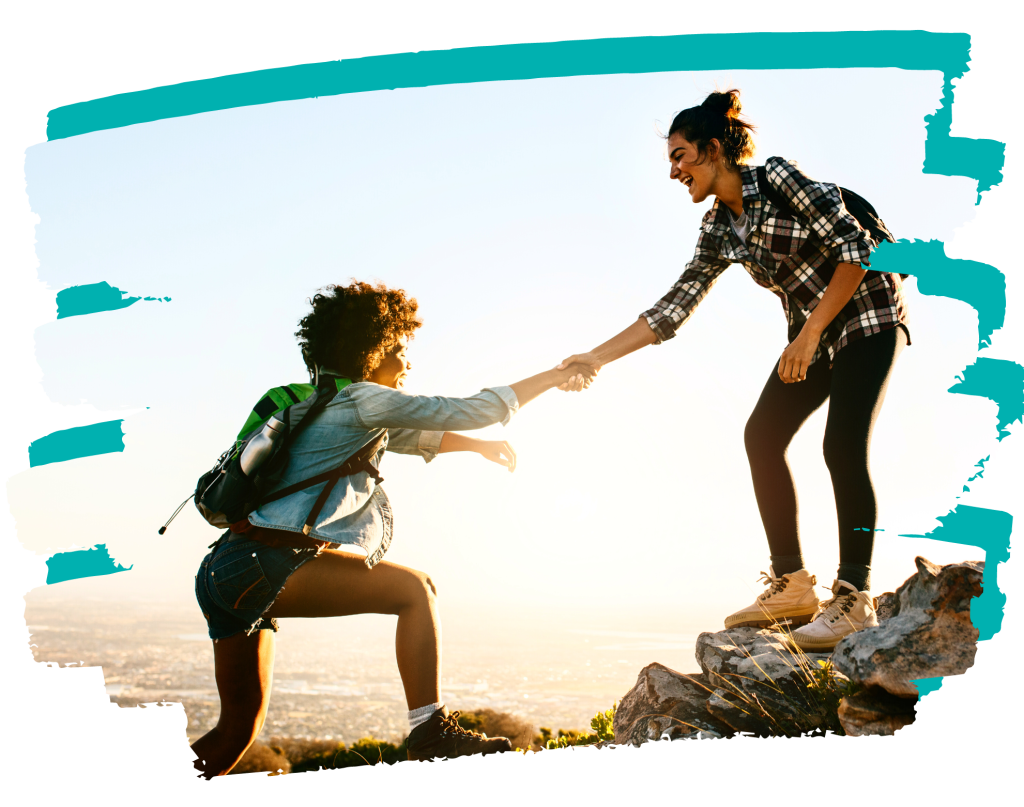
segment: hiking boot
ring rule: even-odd
[[[450,712],[442,706],[429,719],[412,730],[407,739],[408,760],[428,760],[438,758],[452,758],[476,754],[486,754],[503,752],[512,750],[511,742],[503,737],[489,738],[485,735],[465,729],[458,724],[459,711]]]
[[[821,606],[821,610],[810,624],[793,632],[792,637],[795,644],[806,652],[820,652],[831,651],[842,638],[864,628],[878,626],[876,611],[876,602],[869,593],[859,591],[851,585],[841,580],[836,580],[832,587],[833,597]]]
[[[767,590],[757,597],[753,604],[732,614],[725,619],[725,629],[750,626],[765,627],[787,619],[790,625],[807,625],[819,611],[820,603],[814,588],[817,579],[804,569],[778,577],[774,577],[774,570],[770,568],[769,573],[761,572],[763,581],[768,586]]]

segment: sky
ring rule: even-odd
[[[242,108],[82,135],[29,147],[24,170],[36,227],[39,276],[52,290],[103,280],[133,295],[172,298],[44,324],[35,335],[45,395],[67,408],[68,426],[124,417],[125,451],[28,469],[7,484],[20,542],[39,554],[103,543],[128,573],[62,584],[52,595],[189,601],[197,565],[217,533],[189,505],[161,538],[156,531],[218,456],[266,388],[307,378],[293,334],[312,293],[326,283],[377,279],[417,297],[425,324],[413,341],[408,391],[459,396],[540,372],[622,330],[666,291],[690,259],[703,211],[669,175],[662,133],[678,110],[698,103],[714,88],[739,87],[746,115],[758,126],[756,163],[775,155],[797,160],[806,174],[854,189],[873,203],[898,238],[947,240],[977,212],[973,179],[922,174],[926,118],[940,103],[941,73],[845,69],[644,74],[487,83],[367,93]],[[758,575],[770,563],[742,446],[743,425],[785,344],[785,320],[778,300],[733,266],[674,340],[609,365],[585,394],[547,393],[511,421],[476,434],[512,442],[520,459],[514,476],[474,455],[443,455],[428,466],[416,458],[389,454],[382,469],[397,518],[389,560],[425,570],[437,584],[447,613],[485,617],[515,608],[540,625],[551,605],[601,624],[626,617],[678,630],[707,630],[759,593]],[[874,438],[872,460],[880,507],[873,589],[892,590],[913,572],[916,553],[940,563],[975,558],[967,548],[897,535],[925,532],[967,495],[962,486],[995,444],[995,403],[945,392],[977,354],[977,314],[963,301],[918,294],[913,278],[907,284],[913,345],[900,358]],[[834,501],[820,450],[825,409],[807,423],[790,452],[799,491],[805,557],[820,583],[831,584],[838,561]],[[836,123],[836,109],[854,93],[873,100],[856,122]]]

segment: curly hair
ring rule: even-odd
[[[317,367],[327,367],[354,379],[364,379],[379,365],[387,353],[394,349],[402,336],[409,336],[423,324],[417,316],[418,303],[401,289],[389,289],[381,283],[374,285],[354,280],[349,286],[329,285],[319,290],[311,299],[312,311],[301,319],[296,336],[312,379]]]

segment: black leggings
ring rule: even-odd
[[[805,381],[787,384],[780,379],[775,366],[745,427],[745,441],[757,502],[770,547],[774,572],[778,576],[803,568],[798,529],[796,489],[786,456],[789,444],[802,425],[828,398],[830,403],[823,445],[824,457],[832,479],[838,518],[840,565],[838,577],[862,590],[868,589],[877,507],[869,470],[869,444],[896,358],[908,341],[902,326],[854,341],[840,349],[830,369],[826,355],[809,367]]]

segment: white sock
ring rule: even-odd
[[[410,726],[410,730],[414,729],[419,725],[426,722],[435,712],[443,707],[443,703],[439,702],[431,704],[409,711],[408,715]]]

